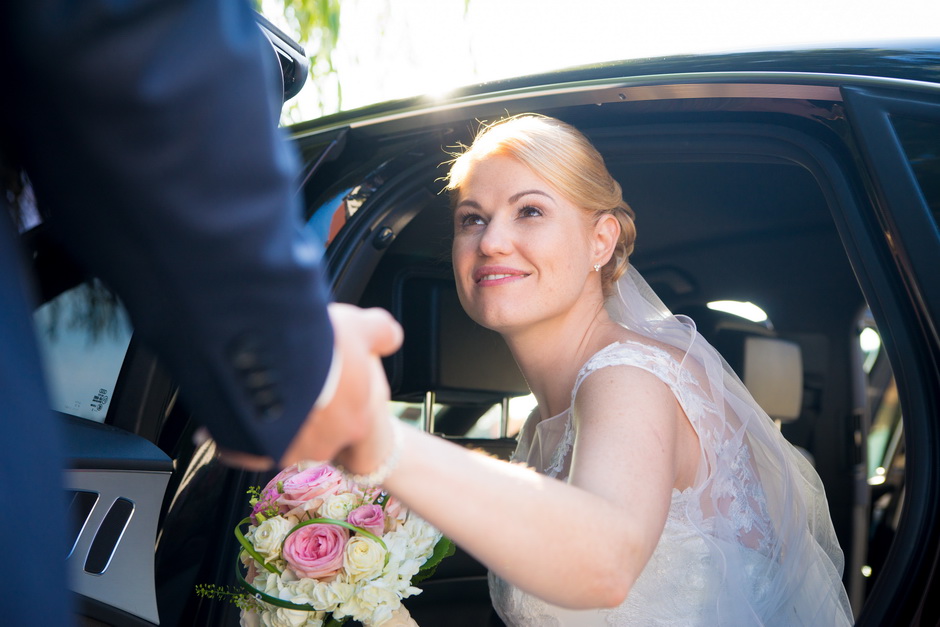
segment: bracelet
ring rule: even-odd
[[[400,460],[404,443],[402,429],[399,424],[399,420],[391,417],[393,442],[392,443],[392,450],[382,464],[372,472],[364,475],[356,474],[347,474],[343,471],[348,480],[361,485],[370,487],[379,485],[386,481],[390,475],[396,468]]]

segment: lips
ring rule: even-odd
[[[475,283],[479,285],[493,285],[502,283],[527,277],[530,274],[520,270],[512,268],[500,266],[484,266],[475,270],[473,275]]]

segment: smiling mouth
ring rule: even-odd
[[[507,280],[527,278],[530,274],[516,272],[512,273],[500,272],[482,274],[476,281],[477,284],[490,284]]]

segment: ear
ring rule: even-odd
[[[621,226],[616,217],[610,214],[602,214],[595,223],[593,237],[594,255],[595,261],[603,266],[611,259],[621,232]]]

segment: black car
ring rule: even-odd
[[[290,129],[305,166],[298,185],[310,230],[323,239],[336,300],[389,309],[406,327],[405,346],[386,362],[396,414],[445,437],[506,457],[512,451],[515,400],[529,393],[500,338],[472,323],[457,305],[448,253],[452,227],[443,185],[448,149],[470,142],[482,122],[524,112],[544,113],[576,125],[599,148],[637,215],[638,240],[633,262],[674,313],[688,313],[749,385],[763,385],[748,350],[749,338],[772,338],[796,348],[801,366],[779,384],[797,410],[776,413],[785,436],[811,458],[827,488],[832,518],[846,556],[844,579],[859,625],[936,624],[940,554],[940,40],[864,48],[800,50],[634,60],[480,85],[439,100],[415,98],[325,117]],[[228,469],[215,460],[213,442],[193,443],[193,418],[176,399],[176,386],[112,308],[105,321],[82,308],[101,294],[44,236],[41,225],[23,234],[35,251],[46,304],[37,315],[49,333],[50,360],[68,352],[63,338],[98,331],[99,342],[62,367],[55,406],[70,431],[75,542],[68,560],[83,616],[112,625],[237,625],[237,609],[195,596],[195,584],[234,582],[235,541],[230,529],[246,514],[246,487],[264,483],[269,477]],[[424,625],[496,625],[487,593],[484,569],[466,554],[446,560],[421,594],[405,603]],[[714,309],[719,301],[757,304],[767,319],[750,320]],[[70,317],[92,322],[73,326],[54,323]]]

